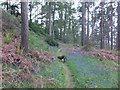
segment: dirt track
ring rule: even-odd
[[[72,75],[69,69],[66,65],[67,64],[63,64],[63,66],[65,70],[67,82],[67,84],[66,88],[73,88],[73,80]]]

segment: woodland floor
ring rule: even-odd
[[[67,64],[63,64],[63,66],[65,70],[67,82],[67,84],[66,88],[73,88],[73,81],[72,74],[70,70],[66,65]]]
[[[118,73],[120,76],[120,72],[118,70],[118,59],[120,55],[120,53],[114,52],[109,50],[91,49],[90,51],[86,52],[79,47],[79,45],[75,45],[67,44],[60,43],[59,47],[51,47],[44,42],[40,37],[34,33],[30,31],[29,40],[30,38],[30,45],[31,49],[29,54],[28,55],[28,56],[33,58],[27,58],[24,56],[20,55],[20,51],[18,46],[20,42],[20,35],[17,33],[13,36],[14,29],[12,33],[14,43],[2,45],[4,46],[1,49],[2,43],[0,43],[0,59],[2,55],[2,59],[5,64],[5,66],[1,68],[3,69],[2,73],[4,77],[4,81],[3,79],[5,86],[8,85],[10,88],[12,84],[15,87],[22,85],[22,87],[32,87],[33,82],[31,82],[34,75],[35,77],[35,83],[34,83],[36,87],[41,85],[40,89],[41,88],[43,83],[39,83],[40,79],[38,81],[39,76],[43,78],[41,79],[50,86],[46,86],[50,88],[52,87],[51,83],[55,83],[54,86],[56,85],[56,87],[60,86],[57,80],[60,80],[60,83],[64,83],[65,81],[65,85],[61,85],[61,87],[64,86],[67,88],[115,88],[119,86],[120,86],[118,82]],[[61,62],[60,62],[53,57],[61,56],[59,55],[63,55],[67,56],[67,58],[66,62],[61,65]],[[54,62],[51,66],[47,66],[49,65],[42,62],[44,61],[47,63],[49,63],[54,61],[55,59],[57,63]],[[6,20],[5,24],[9,25],[10,22],[7,22],[8,17],[4,17],[2,21]],[[31,70],[30,74],[23,71],[25,70],[29,70],[30,66],[33,66]],[[21,78],[24,82],[16,83],[15,80],[21,80]],[[0,42],[2,41],[1,34],[0,32]],[[24,68],[15,67],[13,67],[18,65]],[[3,12],[3,16],[7,16],[5,12]],[[11,22],[11,25],[15,25],[13,24],[17,22]],[[12,19],[9,20],[17,21],[18,20]],[[14,66],[9,67],[9,64]],[[66,84],[65,77],[67,81],[67,86]],[[14,82],[12,83],[8,83],[12,81]],[[11,39],[7,38],[9,42],[9,40]],[[48,76],[49,77],[51,78],[49,80]],[[43,77],[41,76],[45,76],[45,78]],[[31,80],[30,82],[29,80],[30,78]],[[52,50],[52,55],[51,53]],[[8,64],[5,63],[7,62]],[[20,77],[20,78],[16,78],[19,77]]]
[[[64,70],[65,68],[66,78],[68,83],[67,84],[67,88],[79,87],[83,87],[83,88],[87,87],[96,88],[103,87],[107,88],[112,87],[119,87],[117,86],[118,80],[118,72],[117,72],[118,70],[117,65],[111,65],[113,64],[115,64],[108,60],[102,61],[102,62],[94,58],[93,58],[87,54],[84,50],[82,50],[78,47],[74,47],[68,48],[68,46],[64,44],[61,44],[62,50],[68,51],[69,55],[67,55],[67,59],[66,63],[63,64]],[[99,52],[104,54],[101,56],[107,55],[102,52]],[[78,82],[76,85],[75,82],[76,82],[78,81]],[[112,64],[107,64],[110,63]],[[108,52],[107,50],[106,52]],[[106,63],[104,62],[108,62]]]

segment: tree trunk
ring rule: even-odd
[[[68,30],[71,30],[70,25],[71,27],[71,19],[69,17],[69,21]]]
[[[62,40],[62,28],[60,28],[60,36],[59,40]]]
[[[81,39],[81,45],[84,46],[85,38],[85,2],[82,2],[82,26]]]
[[[96,20],[96,15],[94,15],[94,11],[92,11],[92,16],[91,14],[92,18],[92,32],[91,36],[93,45],[96,46],[96,41],[94,37],[98,36],[97,35],[95,28],[95,20],[96,22],[95,18]]]
[[[10,1],[6,0],[7,7],[6,10],[10,9],[9,8],[9,2]]]
[[[72,20],[72,28],[73,40],[74,44],[75,42],[75,31],[74,26],[74,22]]]
[[[46,19],[45,22],[45,31],[48,35],[49,33],[49,22],[48,18],[44,18]],[[46,12],[46,17],[49,17],[49,12]],[[47,6],[49,3],[50,2],[46,2],[45,5]]]
[[[62,27],[63,23],[60,27],[60,36],[59,40],[62,40],[63,35],[62,34]],[[63,15],[62,10],[60,10],[60,20],[62,24],[63,19],[62,16],[63,16],[62,13]]]
[[[104,2],[101,2],[101,15],[100,28],[101,28],[100,33],[100,42],[101,40],[100,44],[100,48],[103,49],[104,40],[103,39],[104,35],[103,37],[103,6]]]
[[[113,30],[112,25],[113,27],[112,20],[113,22],[112,17],[113,17],[112,12],[113,14],[112,5],[112,1],[111,3],[111,11],[110,20],[110,24],[111,28],[110,26],[111,31],[110,29],[111,33],[111,51],[113,48]]]
[[[65,6],[65,15],[64,26],[64,42],[66,42],[66,37],[65,39],[66,35],[65,37],[66,31],[66,23],[67,19],[66,21],[67,17],[66,13],[67,11],[66,10],[67,8]]]
[[[52,32],[52,36],[54,40],[54,35],[55,32],[54,29],[55,31],[54,27],[55,29],[54,24],[55,14],[55,10],[56,6],[55,8],[55,2],[53,2],[53,19]]]
[[[29,12],[30,10],[30,24],[32,21],[31,17],[32,9],[32,2],[29,3],[30,8]]]
[[[53,2],[49,2],[49,35],[52,36],[52,24],[51,15],[51,11],[52,7],[51,9],[52,3]]]
[[[111,23],[111,50],[113,50],[113,34],[112,25]],[[112,23],[112,21],[110,22]],[[112,17],[111,18],[112,20]]]
[[[120,2],[118,2],[118,37],[117,35],[118,43],[118,51],[120,51]]]
[[[88,12],[88,16],[87,27],[87,45],[89,41],[89,1],[88,3],[88,7],[87,5]]]
[[[28,2],[21,2],[21,20],[22,18],[21,22],[22,20],[22,25],[21,30],[22,28],[21,33],[21,48],[25,49],[24,50],[23,52],[25,55],[28,51]]]
[[[109,44],[110,40],[109,30],[107,35],[108,39],[107,41],[108,47],[109,50],[110,48],[110,42]]]

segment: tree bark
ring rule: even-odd
[[[45,31],[48,35],[49,33],[49,22],[48,18],[44,18],[46,19],[45,22]],[[50,12],[46,12],[46,17],[49,17],[48,13]],[[49,3],[50,2],[46,2],[45,5],[47,6]]]
[[[52,7],[51,9],[52,3],[53,2],[49,2],[49,35],[52,36],[52,24],[51,15],[51,11]]]
[[[6,10],[10,9],[9,8],[9,2],[10,1],[6,0],[7,7]]]
[[[113,50],[113,34],[112,25],[112,21],[111,22],[111,50]],[[111,19],[112,20],[112,16]]]
[[[66,35],[65,37],[66,31],[66,26],[67,16],[66,11],[67,13],[66,9],[67,9],[65,6],[65,14],[64,27],[64,42],[66,42],[66,37],[65,39]]]
[[[111,51],[113,48],[113,29],[112,26],[113,28],[112,21],[112,15],[113,17],[112,12],[113,14],[112,6],[112,2],[110,2],[111,4],[111,11],[110,20],[110,24],[111,28],[110,26],[111,36]]]
[[[52,36],[54,40],[54,35],[55,32],[54,29],[55,31],[54,27],[55,29],[54,24],[55,14],[55,10],[56,6],[55,8],[55,2],[53,2],[53,19],[52,32]]]
[[[84,46],[85,40],[85,2],[82,2],[82,26],[81,39],[81,45]]]
[[[72,29],[73,41],[75,44],[75,30],[74,26],[75,24],[72,20]]]
[[[118,2],[118,33],[117,37],[118,41],[118,51],[120,51],[120,2]]]
[[[25,55],[28,51],[28,2],[21,2],[21,17],[22,21],[21,34],[21,48],[25,49],[24,50],[23,52]]]
[[[62,25],[63,27],[63,23],[60,27],[60,36],[59,40],[62,40],[63,37],[62,32],[62,27],[63,29]],[[63,17],[62,13],[63,14],[62,10],[61,9],[59,13],[60,17],[61,24],[63,20],[62,15]]]
[[[87,7],[88,11],[88,15],[87,28],[87,45],[89,41],[89,2],[86,4],[88,4]]]
[[[101,15],[100,28],[101,28],[100,33],[100,42],[101,40],[100,44],[100,48],[103,49],[104,40],[103,39],[104,35],[103,37],[103,6],[104,2],[101,2]]]
[[[107,36],[108,37],[107,44],[108,45],[108,49],[110,49],[110,42],[109,44],[110,40],[109,30]]]
[[[31,17],[32,11],[32,2],[29,3],[30,9],[29,8],[30,14],[30,24],[32,21]]]

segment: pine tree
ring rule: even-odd
[[[21,48],[25,49],[24,50],[23,52],[25,55],[28,51],[28,2],[21,2],[21,17],[22,21],[21,19],[22,23],[21,34]]]

